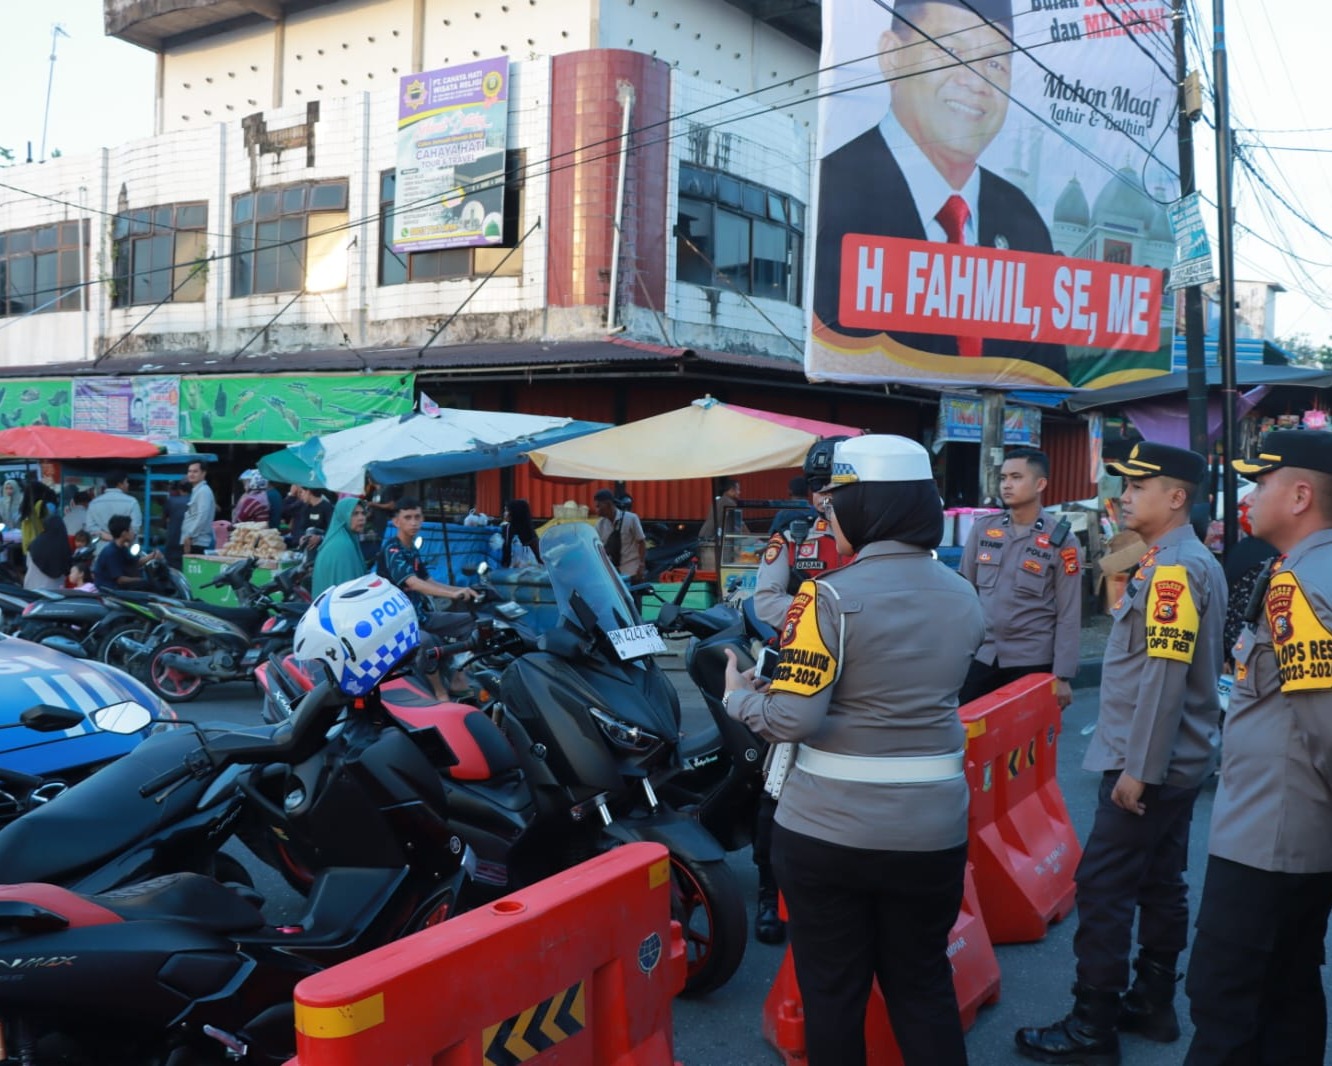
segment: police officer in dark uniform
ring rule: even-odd
[[[976,591],[930,554],[942,538],[943,514],[928,454],[918,443],[897,436],[869,435],[835,445],[831,519],[841,551],[856,557],[842,569],[802,585],[782,626],[781,656],[769,691],[760,694],[730,663],[724,703],[728,714],[770,741],[799,743],[781,790],[773,838],[773,862],[788,909],[794,963],[804,1002],[809,1066],[856,1066],[866,1061],[864,1018],[872,981],[877,976],[906,1066],[962,1066],[967,1058],[947,948],[961,902],[966,864],[969,791],[964,772],[965,734],[957,713],[957,694],[984,630]]]
[[[1121,504],[1125,526],[1138,532],[1150,547],[1112,613],[1114,620],[1105,654],[1097,726],[1082,766],[1102,776],[1095,820],[1075,876],[1079,925],[1073,941],[1077,965],[1073,1011],[1053,1025],[1018,1030],[1016,1048],[1025,1057],[1048,1063],[1118,1063],[1120,1029],[1165,1043],[1179,1038],[1173,1001],[1178,955],[1187,944],[1188,908],[1184,878],[1191,816],[1200,787],[1214,767],[1219,711],[1217,680],[1222,668],[1222,640],[1227,588],[1223,571],[1190,526],[1190,507],[1206,474],[1206,460],[1196,452],[1140,441],[1125,460],[1106,464],[1126,479]],[[1125,995],[1135,913],[1140,951],[1134,965],[1138,977]]]
[[[1236,470],[1258,481],[1248,498],[1253,532],[1279,550],[1246,608],[1246,624],[1234,648],[1235,678],[1227,714],[1220,781],[1212,816],[1208,865],[1186,985],[1195,1032],[1185,1066],[1249,1063],[1317,1066],[1325,1061],[1326,1005],[1320,974],[1332,895],[1332,600],[1332,432],[1278,431],[1268,434],[1255,461],[1234,461]]]
[[[1078,670],[1081,621],[1082,553],[1075,536],[1071,536],[1067,520],[1057,520],[1041,508],[1041,496],[1049,479],[1048,457],[1036,448],[1020,448],[1009,453],[1001,467],[1000,489],[1006,513],[978,520],[973,527],[962,555],[960,573],[977,587],[986,617],[986,638],[977,654],[959,698],[965,704],[1029,673],[1053,673],[1057,676],[1056,694],[1061,708],[1072,702],[1071,682]]]
[[[831,477],[833,453],[837,442],[846,438],[839,437],[817,441],[808,451],[803,467],[804,480],[809,491],[814,518],[811,523],[798,518],[773,535],[765,549],[757,575],[754,597],[755,612],[760,620],[780,631],[795,595],[804,581],[827,575],[850,560],[839,552],[830,521],[822,514],[831,497],[825,490]],[[760,877],[754,935],[761,943],[778,944],[785,940],[785,923],[780,920],[777,883],[770,863],[770,847],[776,802],[765,792],[759,799],[754,835],[753,856]]]

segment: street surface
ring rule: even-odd
[[[1000,946],[996,950],[1002,973],[1001,1001],[982,1010],[966,1041],[972,1066],[991,1066],[1027,1062],[1013,1051],[1013,1032],[1022,1025],[1047,1023],[1063,1016],[1072,1001],[1069,990],[1073,980],[1072,936],[1077,919],[1073,916],[1055,926],[1044,940],[1031,944]],[[764,1041],[761,1034],[762,1005],[785,949],[758,944],[751,935],[742,968],[726,986],[704,999],[676,1000],[674,1008],[675,1055],[684,1066],[779,1066],[781,1059]],[[1096,689],[1076,690],[1074,703],[1065,711],[1058,776],[1079,837],[1085,839],[1095,809],[1096,777],[1079,769],[1089,739],[1084,730],[1094,722],[1097,706]],[[200,720],[257,721],[259,700],[249,683],[234,683],[207,689],[204,698],[178,707],[180,715]],[[1178,1002],[1184,1035],[1176,1045],[1158,1045],[1129,1035],[1122,1038],[1125,1066],[1178,1066],[1192,1031],[1181,984]],[[1191,840],[1189,881],[1192,910],[1195,914],[1206,862],[1206,839],[1215,786],[1209,782],[1198,801]],[[743,886],[752,923],[757,880],[747,851],[734,854],[729,860]],[[694,717],[705,713],[684,672],[670,671],[680,693],[687,730]],[[275,876],[261,870],[255,885],[276,904],[291,895]]]

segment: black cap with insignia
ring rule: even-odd
[[[1252,478],[1282,467],[1291,467],[1332,474],[1332,432],[1301,430],[1277,430],[1267,434],[1262,443],[1259,455],[1251,460],[1235,460],[1231,463],[1236,471]]]
[[[1206,478],[1207,464],[1205,457],[1193,451],[1146,441],[1138,441],[1132,448],[1125,459],[1106,459],[1106,467],[1116,474],[1133,479],[1142,479],[1160,476],[1171,477],[1196,485],[1202,484]]]

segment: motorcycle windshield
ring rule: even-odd
[[[584,523],[568,523],[555,526],[542,536],[540,542],[541,558],[548,572],[561,616],[593,637],[586,619],[593,618],[604,634],[643,624],[621,578],[612,565],[593,527]],[[575,604],[587,605],[581,611]]]

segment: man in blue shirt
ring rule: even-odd
[[[98,554],[92,569],[93,582],[100,588],[110,591],[142,588],[146,585],[139,573],[142,562],[159,556],[156,552],[141,561],[132,554],[130,547],[134,540],[134,532],[129,517],[117,514],[110,517],[106,529],[112,538],[111,543]]]

